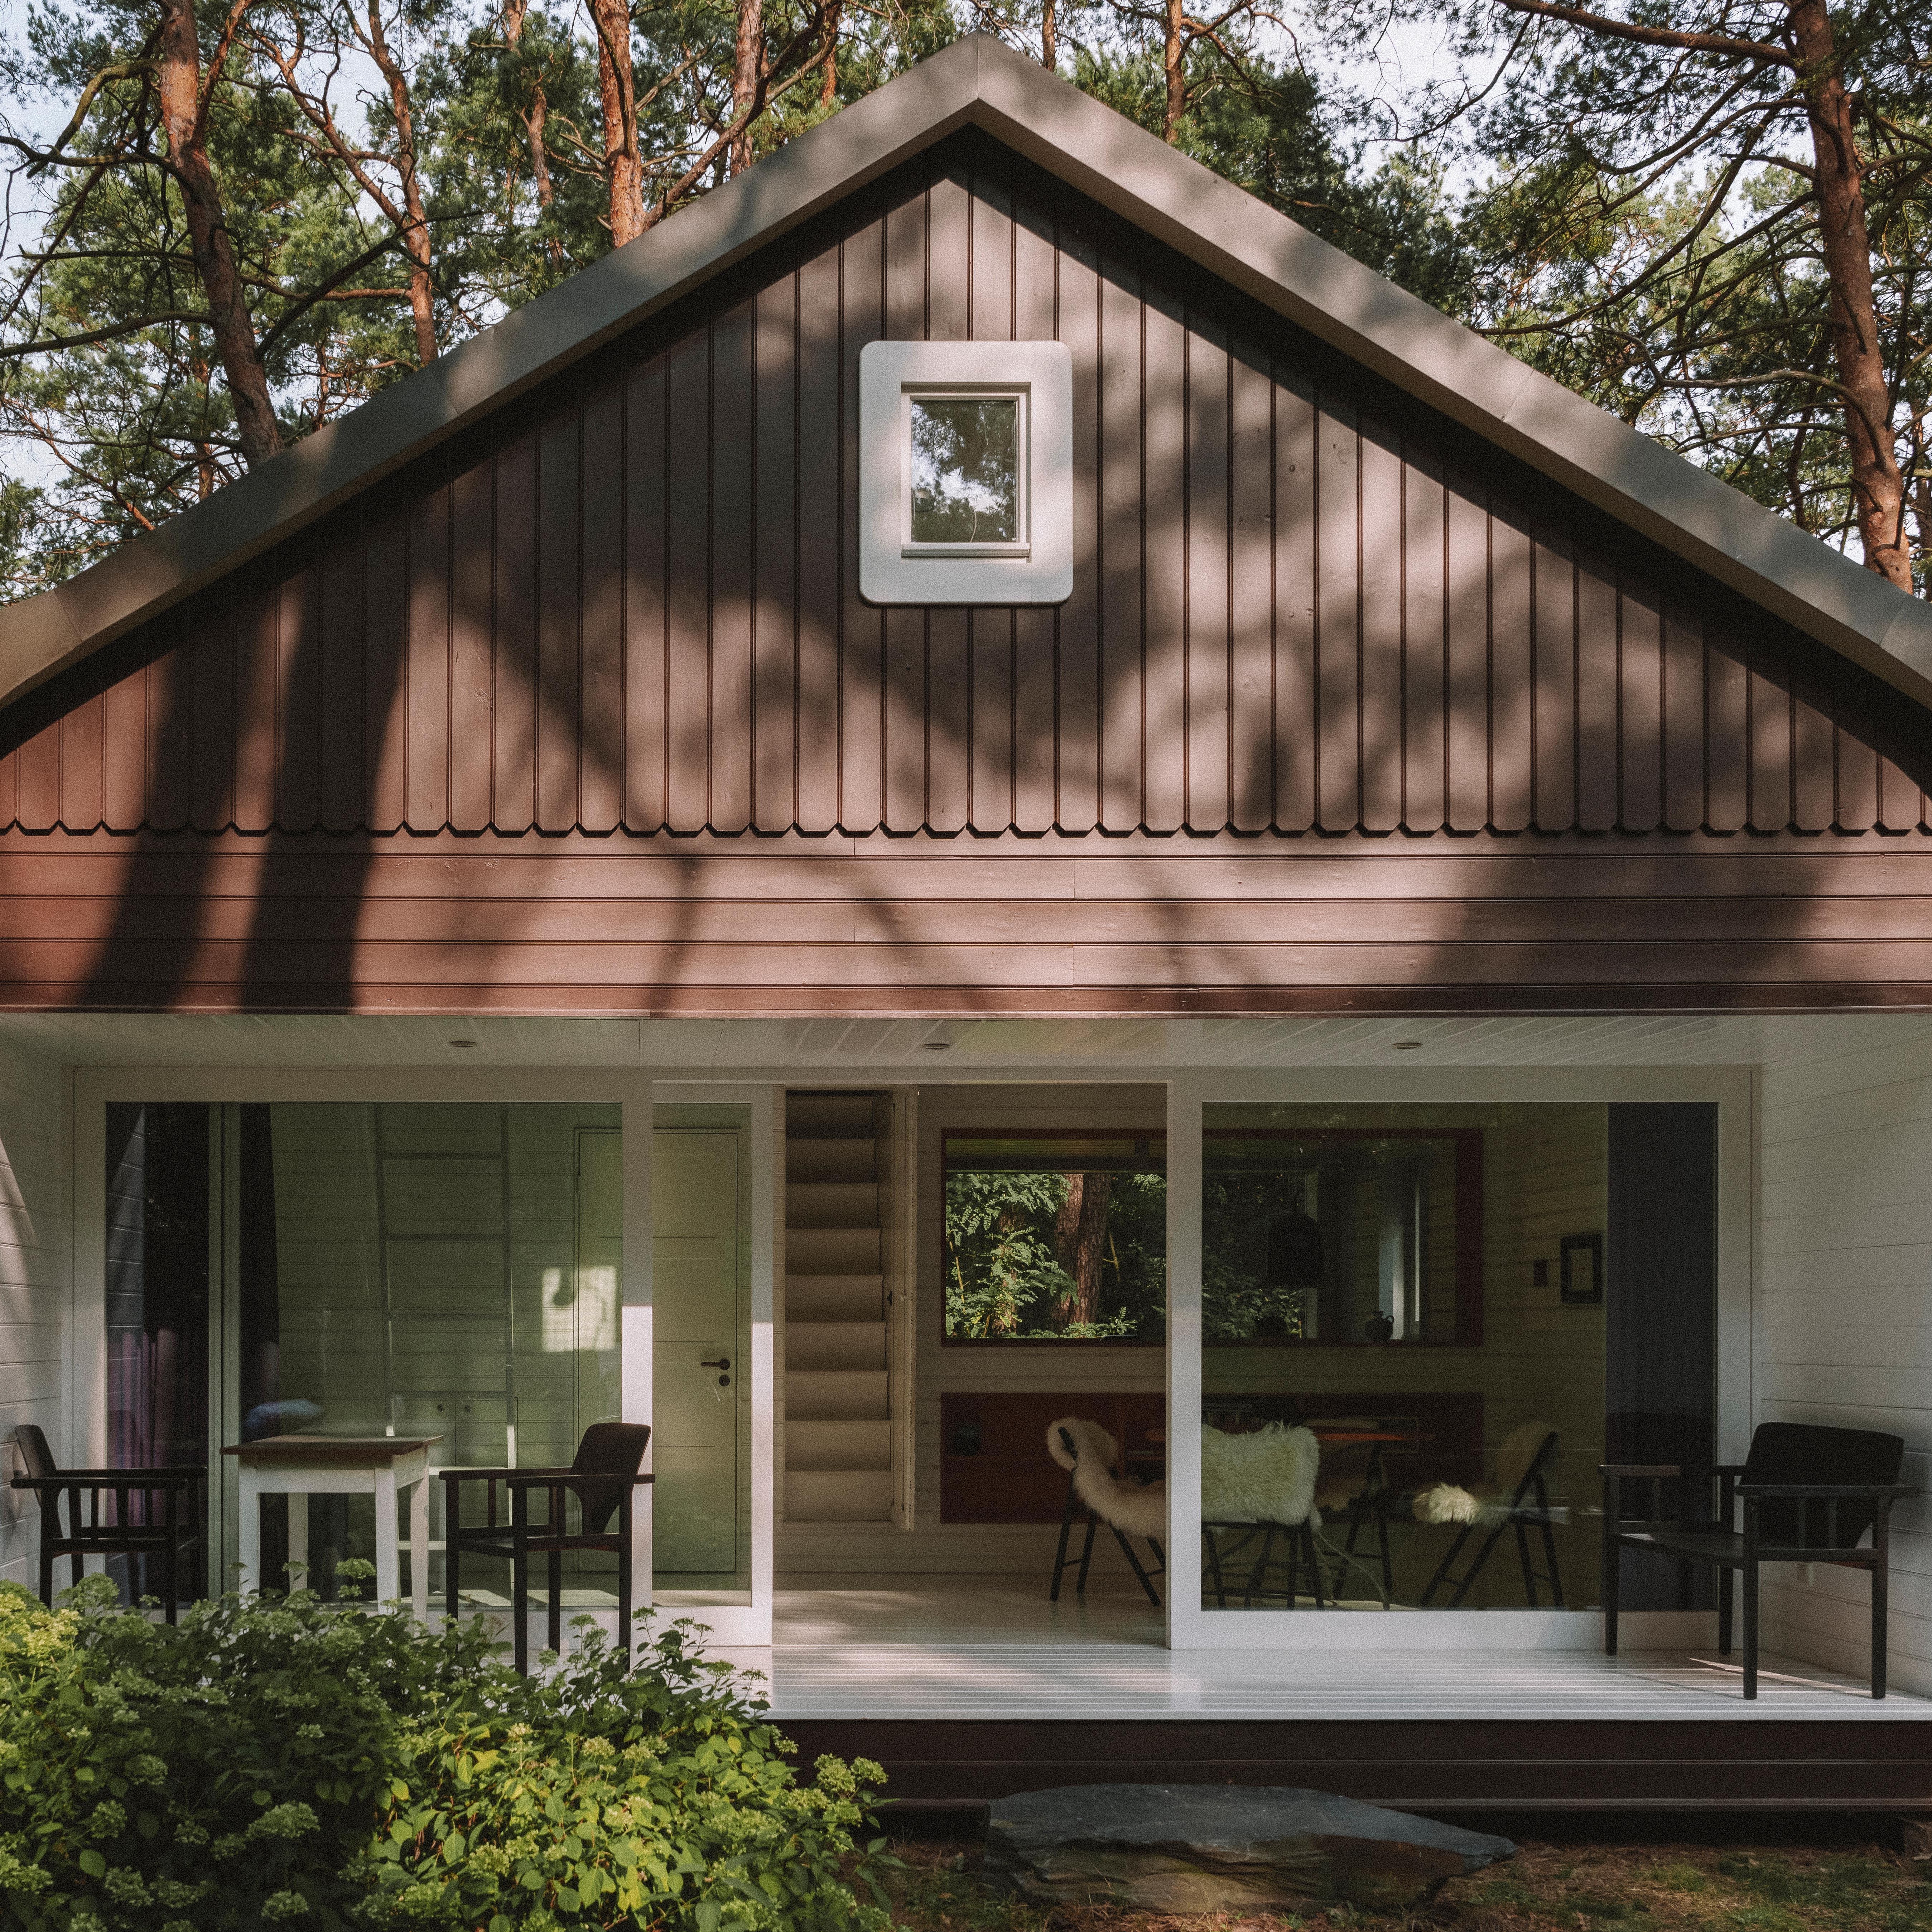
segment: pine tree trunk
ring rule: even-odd
[[[1074,1298],[1057,1311],[1062,1328],[1091,1323],[1099,1318],[1100,1271],[1104,1258],[1112,1177],[1106,1174],[1068,1174],[1068,1192],[1056,1216],[1054,1240],[1057,1259],[1075,1284]]]
[[[388,88],[396,130],[398,171],[401,180],[406,222],[403,244],[410,266],[409,286],[418,365],[425,366],[439,354],[434,323],[430,243],[417,164],[412,114],[406,76],[389,49],[382,30],[377,0],[369,0],[367,16],[370,52]]]
[[[598,47],[599,88],[602,108],[610,227],[614,246],[622,246],[642,232],[644,226],[642,170],[638,152],[631,53],[630,22],[627,0],[590,0]]]
[[[1177,142],[1178,125],[1186,109],[1186,90],[1184,62],[1183,22],[1185,12],[1181,0],[1166,0],[1163,61],[1166,86],[1163,138],[1170,146]]]
[[[1904,530],[1905,485],[1898,462],[1892,401],[1876,313],[1869,236],[1851,101],[1838,62],[1826,0],[1793,0],[1790,14],[1813,141],[1820,244],[1830,291],[1830,327],[1840,382],[1846,394],[1844,411],[1856,513],[1868,566],[1909,593],[1913,588],[1911,558]]]
[[[1057,19],[1056,0],[1042,0],[1042,64],[1049,72],[1057,70]]]
[[[208,159],[200,111],[201,66],[192,0],[160,0],[160,26],[155,44],[160,106],[170,172],[182,195],[194,260],[211,316],[211,330],[236,413],[238,438],[244,460],[251,469],[281,450],[282,442],[252,321],[237,272],[220,190]]]
[[[824,66],[820,101],[820,109],[829,110],[836,100],[838,83],[837,41],[842,12],[839,0],[833,0],[826,17],[826,30],[828,50]]]
[[[763,0],[736,0],[735,52],[732,88],[734,122],[752,113],[763,77],[764,46]],[[753,164],[752,126],[748,119],[730,142],[728,172],[735,177]]]

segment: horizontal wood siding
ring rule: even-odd
[[[10,1444],[14,1428],[36,1423],[45,1431],[57,1460],[72,1464],[89,1461],[86,1442],[70,1441],[63,1425],[62,1330],[67,1303],[70,1238],[64,1077],[58,1067],[0,1046],[0,1441]],[[38,1508],[32,1498],[20,1495],[8,1498],[15,1506],[0,1511],[0,1580],[36,1589]],[[58,1581],[63,1588],[72,1578],[64,1566]]]
[[[716,837],[333,839],[178,834],[138,842],[61,832],[0,839],[0,1006],[590,1012],[1060,1012],[1787,1008],[1932,1004],[1932,855],[1910,841],[1815,842],[1777,834],[1747,846],[1698,834],[1661,851],[1637,852],[1574,838],[1535,848],[1490,837],[1403,847],[1358,837],[1316,842],[1132,838],[730,840]]]
[[[1932,1335],[1926,1322],[1926,1282],[1932,1264],[1932,1206],[1924,1181],[1932,1161],[1932,1049],[1910,1040],[1892,1040],[1883,1048],[1766,1069],[1761,1084],[1759,1271],[1754,1376],[1756,1420],[1821,1423],[1896,1433],[1908,1444],[1904,1480],[1932,1490]],[[1767,1569],[1762,1612],[1769,1647],[1864,1675],[1869,1657],[1870,1582],[1862,1573],[1815,1564]],[[1893,1516],[1890,1606],[1890,1682],[1900,1690],[1932,1694],[1932,1507],[1923,1500],[1904,1504]]]

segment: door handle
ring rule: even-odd
[[[711,1360],[701,1360],[700,1366],[728,1371],[731,1365],[728,1356]],[[730,1378],[728,1373],[721,1373],[718,1378],[718,1386],[729,1387]]]

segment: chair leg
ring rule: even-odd
[[[529,1675],[527,1612],[528,1570],[526,1492],[520,1487],[512,1492],[512,1613],[513,1660],[518,1675]]]
[[[1328,1606],[1323,1589],[1323,1580],[1312,1526],[1304,1520],[1297,1533],[1301,1543],[1311,1581],[1312,1592],[1316,1606],[1319,1610]]]
[[[1159,1608],[1160,1599],[1133,1549],[1128,1537],[1118,1526],[1109,1525],[1134,1574],[1151,1604]]]
[[[1226,1585],[1220,1558],[1218,1535],[1213,1525],[1204,1525],[1202,1532],[1209,1576],[1217,1609],[1226,1610],[1227,1606]]]
[[[1098,1520],[1090,1512],[1076,1580],[1076,1598],[1084,1599],[1091,1558],[1098,1527]]]
[[[1871,1695],[1875,1700],[1886,1696],[1888,1622],[1888,1583],[1887,1565],[1882,1559],[1871,1569]]]
[[[1606,1510],[1602,1558],[1602,1589],[1605,1655],[1613,1658],[1618,1654],[1620,1586],[1620,1545],[1613,1520]]]
[[[1049,1593],[1049,1604],[1055,1604],[1058,1601],[1063,1576],[1068,1564],[1068,1553],[1073,1518],[1073,1498],[1070,1484],[1068,1497],[1064,1510]]]
[[[561,1552],[553,1549],[548,1554],[547,1567],[548,1603],[547,1633],[548,1648],[554,1652],[561,1653],[561,1598],[562,1568]]]
[[[1431,1607],[1436,1592],[1450,1576],[1453,1564],[1473,1532],[1474,1525],[1466,1525],[1459,1532],[1419,1598],[1419,1607]]]
[[[1743,1695],[1746,1700],[1754,1700],[1757,1696],[1759,1652],[1759,1566],[1754,1562],[1745,1564],[1743,1571]]]
[[[1527,1526],[1519,1517],[1515,1520],[1514,1528],[1526,1606],[1532,1608],[1540,1607],[1538,1589],[1532,1561]]]
[[[1734,1573],[1729,1567],[1720,1567],[1718,1578],[1718,1628],[1719,1654],[1728,1657],[1732,1652],[1733,1638]]]
[[[1544,1548],[1546,1577],[1552,1591],[1552,1607],[1560,1610],[1565,1608],[1558,1550],[1546,1504],[1540,1522],[1540,1534]]]
[[[632,1559],[634,1545],[633,1506],[631,1493],[626,1493],[620,1507],[620,1517],[617,1642],[628,1670],[632,1661],[631,1646]]]

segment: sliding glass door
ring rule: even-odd
[[[288,1434],[434,1436],[431,1467],[567,1465],[585,1428],[622,1415],[623,1176],[621,1110],[616,1103],[287,1102],[259,1104],[110,1103],[106,1116],[106,1335],[109,1456],[118,1466],[202,1462],[209,1471],[208,1588],[232,1582],[238,1527],[230,1444]],[[676,1589],[723,1601],[749,1588],[749,1270],[744,1138],[736,1111],[676,1109],[655,1138],[655,1570]],[[374,1507],[368,1498],[315,1497],[308,1509],[308,1582],[333,1596],[342,1560],[374,1558]],[[615,1608],[610,1558],[594,1557],[565,1576],[566,1609]],[[272,1497],[265,1508],[261,1581],[280,1588],[289,1573],[286,1505]],[[466,1562],[462,1593],[471,1608],[508,1608],[507,1564]],[[431,1496],[431,1592],[444,1589],[441,1484]],[[123,1586],[138,1594],[157,1580],[127,1574]]]

